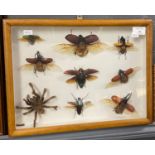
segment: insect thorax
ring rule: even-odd
[[[76,75],[76,81],[82,89],[82,87],[83,87],[86,81],[86,75],[82,72],[80,72],[80,73]]]
[[[46,65],[41,62],[42,61],[38,61],[35,65],[35,69],[40,72],[41,72],[45,71]]]
[[[127,52],[126,45],[122,45],[120,48],[120,53],[123,54]]]
[[[123,70],[119,70],[120,82],[122,83],[126,83],[128,81],[128,77]]]

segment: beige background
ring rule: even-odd
[[[28,85],[28,81],[34,83],[42,92],[43,88],[49,88],[49,93],[47,97],[54,95],[56,95],[57,99],[50,102],[48,105],[59,105],[60,107],[58,111],[54,111],[49,109],[46,110],[46,114],[38,117],[37,126],[47,126],[61,124],[77,123],[81,122],[102,121],[137,118],[146,118],[146,94],[145,90],[146,82],[146,67],[145,56],[146,48],[145,43],[146,41],[144,35],[132,40],[135,46],[136,50],[127,54],[127,60],[124,59],[124,56],[118,57],[118,53],[116,49],[105,49],[101,52],[96,54],[90,53],[85,57],[81,58],[72,54],[63,54],[55,50],[55,45],[62,43],[68,43],[64,38],[70,31],[72,29],[74,34],[88,35],[92,32],[99,36],[101,42],[107,43],[110,46],[117,41],[119,35],[131,36],[132,27],[94,27],[23,27],[12,27],[13,66],[14,74],[14,93],[15,104],[25,106],[25,103],[21,100],[26,97],[26,95],[31,93],[31,89]],[[29,57],[33,57],[38,49],[45,57],[52,57],[57,65],[58,65],[63,69],[58,71],[52,70],[45,73],[38,73],[38,77],[34,76],[33,71],[24,71],[19,69],[20,66],[26,63],[25,58]],[[97,80],[86,83],[86,87],[82,89],[77,89],[75,84],[69,85],[64,82],[70,77],[63,74],[63,71],[75,68],[83,67],[84,69],[91,68],[98,69],[99,71]],[[113,110],[114,107],[107,104],[104,104],[100,101],[105,98],[109,98],[113,95],[117,94],[118,95],[123,96],[132,91],[133,94],[131,100],[131,104],[135,106],[137,113],[133,114],[125,113],[121,115],[115,114]],[[119,68],[126,69],[130,67],[134,67],[139,65],[142,69],[132,78],[129,80],[128,84],[121,85],[113,88],[105,89],[105,86],[109,81],[113,75],[117,73]],[[82,97],[89,93],[88,97],[85,99],[93,102],[93,106],[85,110],[83,115],[74,117],[74,110],[64,108],[68,101],[73,101],[71,93],[78,97],[78,96]],[[33,30],[34,34],[39,35],[45,40],[32,46],[25,42],[19,42],[18,39],[22,36],[25,29]],[[34,113],[26,116],[23,116],[19,110],[16,113],[16,117],[17,123],[25,123],[26,127],[32,127],[34,117]]]

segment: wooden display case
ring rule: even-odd
[[[4,35],[6,83],[7,96],[8,118],[9,136],[21,136],[52,133],[87,130],[102,128],[148,124],[152,122],[153,118],[152,87],[152,20],[69,20],[35,19],[8,19],[4,21]],[[48,103],[48,105],[44,106],[45,102],[49,99],[55,99],[55,95],[57,99]],[[52,111],[44,108],[52,108],[58,111]],[[48,91],[46,100],[44,97],[47,89]],[[78,78],[82,74],[82,81]],[[130,78],[130,73],[134,73],[132,77]],[[40,117],[37,118],[38,113]]]

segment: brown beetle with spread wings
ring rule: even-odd
[[[36,75],[37,71],[40,72],[45,72],[46,69],[51,69],[52,67],[56,67],[58,68],[58,66],[57,66],[53,63],[53,59],[51,58],[44,58],[39,51],[37,51],[34,58],[26,58],[26,61],[30,64],[26,64],[22,66],[22,68],[29,69],[33,69],[33,70]]]
[[[105,101],[113,104],[114,103],[116,105],[114,109],[115,113],[120,114],[121,114],[125,111],[123,110],[127,110],[132,113],[136,111],[135,110],[134,106],[128,103],[128,102],[132,95],[132,93],[128,93],[125,97],[121,98],[121,97],[115,95],[110,98],[112,99],[106,99]]]
[[[99,40],[98,36],[94,34],[91,34],[87,36],[79,35],[75,35],[71,33],[71,34],[66,35],[65,38],[65,39],[71,43],[72,44],[59,44],[60,47],[61,45],[61,50],[65,50],[66,52],[73,51],[75,55],[77,55],[81,57],[83,57],[87,55],[89,51],[96,51],[94,52],[101,50],[103,47],[103,43],[100,43]]]

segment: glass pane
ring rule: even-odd
[[[38,115],[35,127],[42,127],[58,125],[82,123],[133,119],[142,118],[146,118],[146,39],[145,34],[137,36],[132,34],[133,27],[112,27],[76,27],[32,26],[13,26],[11,30],[12,36],[13,77],[14,81],[14,99],[16,115],[16,124],[18,129],[23,128],[30,128],[34,127],[34,122],[35,112],[37,109]],[[39,96],[32,95],[32,89],[29,84],[30,82]],[[40,99],[45,87],[47,90],[44,99]],[[44,103],[50,96],[57,96],[48,102]],[[57,110],[53,109],[57,107],[47,107],[49,106],[58,106]],[[26,109],[19,109],[22,107],[29,107]]]

